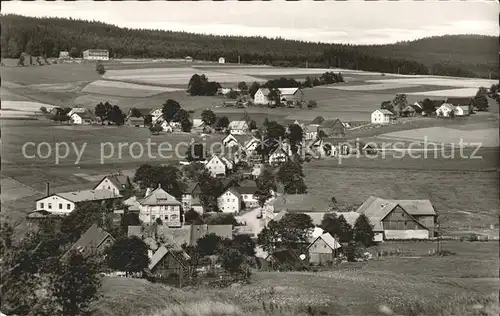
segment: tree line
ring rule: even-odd
[[[265,64],[277,66],[305,67],[306,61],[310,67],[335,67],[392,73],[411,74],[428,74],[429,70],[424,64],[402,57],[394,59],[390,50],[386,50],[384,54],[379,53],[379,49],[373,49],[369,46],[355,46],[344,44],[315,43],[262,37],[245,37],[205,35],[156,30],[138,30],[118,27],[100,22],[57,18],[35,18],[16,15],[3,15],[1,41],[3,58],[18,58],[22,52],[49,57],[58,57],[60,51],[69,51],[71,57],[80,57],[83,50],[94,48],[109,49],[111,57],[118,58],[128,57],[143,58],[182,58],[189,56],[201,60],[216,61],[221,55],[230,61],[237,61],[239,56],[241,63],[254,64]],[[452,66],[443,65],[441,69],[434,69],[432,74],[449,73]]]

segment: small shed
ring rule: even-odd
[[[314,239],[307,248],[309,252],[309,262],[315,264],[326,264],[332,262],[339,253],[341,246],[329,233],[324,233]]]
[[[218,63],[221,64],[225,64],[225,57],[219,57]]]
[[[185,273],[188,269],[189,265],[188,261],[190,258],[184,250],[178,250],[168,249],[164,246],[161,246],[153,255],[151,259],[150,263],[148,267],[151,274],[155,277],[163,279],[174,278],[178,278],[181,283],[182,279]]]

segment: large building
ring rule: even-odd
[[[52,194],[36,201],[36,212],[45,211],[57,215],[67,215],[73,211],[74,211],[77,205],[84,202],[98,202],[119,199],[122,197],[119,193],[106,189],[102,189],[98,190],[87,190],[68,192]]]
[[[86,60],[109,60],[109,51],[104,49],[86,49],[88,50],[83,51],[83,59]]]
[[[158,188],[151,192],[147,192],[145,197],[142,199],[137,201],[135,207],[139,209],[139,219],[144,223],[149,224],[153,223],[159,218],[165,226],[172,227],[178,227],[182,226],[181,211],[181,203],[171,195],[162,189],[159,184]]]

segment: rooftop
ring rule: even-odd
[[[75,203],[86,201],[97,201],[115,198],[121,197],[121,195],[117,194],[110,190],[104,189],[100,190],[88,190],[76,191],[59,193],[53,194]]]
[[[165,191],[160,187],[153,191],[148,195],[141,200],[137,201],[142,205],[181,205],[181,203],[174,197]]]

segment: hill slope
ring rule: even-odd
[[[304,67],[307,60],[310,67],[322,67],[335,66],[362,70],[409,74],[427,74],[431,72],[438,75],[469,76],[473,77],[480,76],[487,77],[489,68],[496,64],[496,55],[498,51],[498,40],[493,37],[477,37],[479,36],[433,38],[398,44],[374,46],[357,46],[338,44],[315,43],[258,37],[217,36],[155,30],[142,30],[122,28],[100,22],[55,18],[35,18],[16,15],[0,15],[2,28],[1,41],[3,58],[17,58],[22,51],[37,55],[45,55],[49,57],[57,57],[60,50],[70,51],[74,56],[81,56],[81,52],[88,48],[107,48],[113,57],[165,58],[183,58],[188,55],[198,59],[215,61],[220,56],[225,56],[228,62],[236,62],[240,55],[242,63],[259,64],[269,64],[277,66],[295,66]]]

